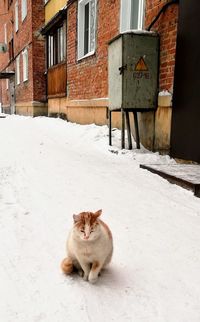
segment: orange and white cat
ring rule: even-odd
[[[73,269],[77,269],[79,273],[83,278],[85,280],[89,280],[89,282],[94,283],[97,281],[101,269],[105,267],[111,260],[113,251],[113,240],[111,232],[108,226],[101,220],[99,218],[103,210],[99,210],[95,213],[89,212],[83,212],[77,215],[73,215],[74,220],[74,224],[69,234],[67,242],[67,257],[62,262],[61,267],[64,273],[68,274],[72,273]]]

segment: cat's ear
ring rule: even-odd
[[[73,214],[74,223],[77,223],[79,219],[79,215]]]
[[[102,209],[101,209],[96,212],[94,214],[96,218],[100,216],[102,213]]]

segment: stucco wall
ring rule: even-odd
[[[48,23],[49,19],[50,21],[52,17],[62,8],[66,5],[67,1],[68,0],[52,0],[48,1],[48,2],[45,7],[45,24]]]

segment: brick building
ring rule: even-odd
[[[41,33],[46,36],[47,44],[47,49],[48,101],[48,115],[64,114],[69,121],[83,123],[108,124],[107,108],[109,103],[108,90],[108,44],[110,40],[122,32],[129,30],[136,30],[147,29],[154,19],[158,18],[156,22],[152,25],[151,30],[158,31],[160,38],[160,65],[158,107],[156,112],[142,113],[139,117],[139,124],[141,139],[144,145],[152,149],[163,150],[168,150],[170,143],[171,111],[171,103],[173,88],[177,27],[178,8],[177,1],[157,0],[140,0],[136,1],[126,0],[75,0],[61,1],[50,0],[45,3],[45,25]],[[121,122],[119,112],[114,117],[114,125],[120,127]]]
[[[37,115],[47,113],[46,97],[48,101],[48,116],[62,114],[70,121],[81,123],[107,124],[109,99],[108,90],[108,42],[121,33],[132,30],[144,30],[151,26],[150,30],[158,32],[160,39],[160,62],[157,110],[139,114],[139,125],[141,140],[144,145],[150,149],[168,151],[170,147],[170,139],[175,60],[178,13],[178,0],[49,0],[6,0],[0,2],[0,43],[7,43],[8,51],[0,54],[0,78],[8,78],[0,80],[0,98],[4,111],[14,111],[19,114],[30,115]],[[121,121],[119,113],[113,113],[114,126],[121,127]]]
[[[44,5],[43,0],[5,0],[0,2],[0,42],[6,45],[8,51],[0,53],[0,101],[4,112],[21,114],[26,115],[47,115],[46,90],[45,65],[45,42],[39,31],[44,22]]]

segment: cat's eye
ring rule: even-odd
[[[86,232],[83,230],[81,230],[81,232]]]
[[[94,232],[94,230],[91,230],[90,233]]]

